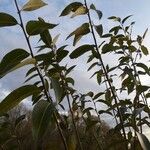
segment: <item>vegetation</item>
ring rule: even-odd
[[[150,87],[141,81],[141,77],[149,78],[150,74],[150,69],[148,64],[142,63],[142,58],[150,56],[147,47],[143,45],[143,41],[147,33],[147,28],[142,36],[133,36],[132,31],[134,26],[134,22],[129,23],[128,19],[132,16],[131,15],[123,18],[112,16],[107,19],[116,23],[107,33],[105,30],[105,25],[101,24],[97,25],[93,23],[92,13],[97,13],[99,21],[102,17],[102,12],[96,8],[95,4],[87,4],[86,0],[79,2],[73,2],[66,6],[59,17],[68,16],[71,14],[71,18],[77,18],[80,14],[88,20],[71,32],[66,39],[73,37],[73,46],[76,46],[73,51],[69,52],[66,45],[58,46],[57,42],[59,35],[52,37],[50,33],[53,28],[57,28],[57,24],[50,23],[39,17],[37,20],[29,20],[25,25],[22,15],[22,11],[32,11],[41,8],[47,4],[41,0],[30,0],[21,8],[19,8],[17,0],[14,0],[19,19],[17,20],[11,15],[4,12],[0,12],[0,28],[5,27],[17,26],[22,29],[22,33],[24,36],[28,45],[28,50],[21,48],[17,48],[6,54],[0,62],[0,79],[15,70],[29,65],[31,67],[26,74],[25,84],[21,87],[19,87],[13,91],[0,102],[0,114],[1,118],[0,129],[1,149],[51,149],[80,150],[88,149],[92,150],[117,150],[121,149],[130,150],[150,149],[150,143],[143,132],[145,126],[149,127],[150,110],[148,104],[148,100],[150,96]],[[69,60],[81,58],[84,54],[88,67],[88,71],[93,71],[92,78],[96,78],[96,81],[100,88],[100,92],[90,91],[86,93],[80,93],[76,90],[74,85],[75,81],[70,74],[76,66],[64,65],[66,59],[69,55]],[[15,118],[16,113],[10,113],[9,111],[19,104],[23,100],[31,95],[32,98],[33,108],[32,112],[25,111],[26,116],[22,110]],[[109,127],[103,122],[102,117],[104,114],[115,119],[115,127]],[[34,48],[31,43],[32,37],[38,37],[37,54],[33,53]],[[88,36],[93,39],[93,43],[88,41],[79,46],[75,45],[83,38]],[[108,64],[104,61],[104,57],[111,53],[113,57],[114,64]],[[60,107],[63,111],[68,112],[68,115],[64,115],[59,111]],[[65,106],[63,102],[67,102],[69,108],[65,111]],[[98,105],[106,105],[105,109],[102,110]],[[116,78],[118,81],[117,85],[115,82]],[[29,81],[34,79],[34,83]],[[124,94],[124,99],[120,96]],[[34,84],[28,84],[29,82]]]

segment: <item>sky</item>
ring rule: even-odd
[[[123,18],[129,15],[133,15],[130,21],[136,21],[135,26],[133,32],[135,35],[139,34],[139,35],[143,34],[146,29],[150,27],[150,16],[149,18],[150,10],[149,8],[150,4],[149,0],[136,1],[138,0],[87,0],[88,4],[94,3],[97,8],[103,12],[103,17],[101,21],[105,26],[106,32],[114,24],[110,20],[106,19],[111,16],[117,16]],[[47,21],[51,23],[57,23],[60,25],[52,31],[52,35],[56,35],[61,33],[60,39],[58,40],[58,44],[61,45],[64,43],[65,38],[70,33],[77,27],[87,20],[87,18],[83,16],[80,16],[73,19],[67,19],[70,17],[63,17],[59,18],[59,15],[66,5],[74,1],[75,0],[44,0],[48,5],[38,10],[31,12],[23,12],[22,14],[25,25],[27,21],[31,19],[37,19],[38,17],[42,17]],[[17,48],[21,48],[28,49],[28,48],[21,30],[17,27],[13,27],[9,28],[0,28],[0,59],[2,59],[4,55],[13,49]],[[74,76],[76,82],[75,85],[77,89],[81,92],[93,91],[98,92],[100,89],[96,82],[96,78],[89,79],[92,73],[93,72],[87,72],[87,66],[85,62],[85,57],[81,57],[81,58],[77,60],[73,60],[71,63],[73,64],[77,64],[76,68],[72,75]],[[0,80],[0,99],[3,99],[7,95],[13,90],[18,87],[21,86],[24,80],[26,70],[20,69],[10,74],[9,74]],[[0,0],[0,12],[8,13],[13,15],[17,20],[18,18],[13,0]],[[92,39],[88,38],[87,40],[86,38],[81,40],[81,43],[77,44],[78,47],[82,43],[88,43],[93,43]],[[149,31],[144,43],[146,46],[150,47],[149,41],[150,37]],[[28,0],[18,0],[19,7],[21,8]],[[104,60],[109,60],[109,64],[114,63],[112,56],[107,56]],[[36,44],[37,39],[33,37],[32,41],[32,48],[36,47],[37,43]],[[98,24],[98,18],[93,14],[93,21]],[[69,40],[65,41],[65,43],[71,45],[72,38]],[[67,61],[63,63],[68,63],[71,65],[69,59],[65,59]],[[70,51],[75,47],[70,46]],[[148,79],[143,79],[144,82]],[[81,2],[83,0],[78,0]]]

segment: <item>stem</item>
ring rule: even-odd
[[[31,57],[34,58],[34,56],[32,48],[28,37],[25,30],[22,17],[21,14],[21,13],[18,6],[17,0],[14,0],[16,8],[17,9],[20,21],[20,25],[23,31],[26,41],[30,51]],[[48,102],[54,103],[53,102],[53,101],[49,94],[48,93],[46,89],[46,88],[45,84],[44,79],[41,73],[38,65],[36,61],[35,66],[41,81],[44,88],[44,92]],[[59,123],[57,119],[56,112],[53,112],[54,117],[59,131],[59,133],[61,137],[62,141],[64,145],[65,150],[68,150],[67,144],[64,136],[60,127]]]
[[[69,96],[67,93],[66,95],[69,107],[69,109],[71,113],[72,121],[75,131],[78,142],[80,149],[80,150],[84,150],[83,149],[80,138],[78,130],[75,123],[74,115],[72,110],[70,101]]]
[[[99,57],[99,60],[101,64],[107,80],[109,86],[112,94],[115,101],[115,104],[119,103],[117,101],[117,100],[116,96],[110,81],[108,74],[103,61],[100,53],[99,50],[96,38],[93,27],[91,18],[89,10],[87,4],[86,0],[84,0],[85,5],[88,11],[87,13],[89,21],[90,27],[91,27],[91,31],[95,45],[96,51]],[[125,139],[127,139],[126,137],[125,128],[124,128],[122,115],[118,106],[117,109],[119,115],[120,123],[122,128],[123,134]]]
[[[82,144],[80,138],[78,130],[76,126],[75,121],[74,114],[72,110],[69,96],[68,92],[66,88],[68,86],[64,78],[63,71],[61,74],[60,72],[60,77],[62,81],[62,86],[64,89],[66,93],[67,102],[68,102],[69,109],[71,113],[72,122],[73,124],[76,136],[80,149],[81,150],[83,150]]]

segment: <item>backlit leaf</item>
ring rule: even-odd
[[[33,109],[32,116],[32,123],[33,129],[32,127],[33,132],[33,136],[36,141],[38,142],[39,137],[41,139],[47,129],[50,122],[51,121],[54,110],[54,105],[44,100],[41,100],[37,102]]]
[[[87,11],[86,7],[82,6],[80,6],[74,13],[71,17],[72,18],[77,17],[75,16],[83,15],[87,13]]]
[[[3,76],[7,74],[7,72],[8,72],[17,65],[23,60],[29,56],[30,54],[26,51],[22,49],[15,49],[5,55],[0,63],[0,78],[4,77]]]
[[[32,11],[40,8],[48,4],[46,4],[46,3],[41,0],[30,0],[23,6],[22,10],[25,11]]]
[[[83,6],[83,4],[79,2],[74,2],[72,3],[65,7],[65,8],[62,12],[60,16],[65,16],[71,13],[71,12],[75,12],[79,7]]]
[[[74,42],[73,46],[74,45],[83,37],[81,36],[88,34],[90,31],[89,27],[89,23],[85,23],[83,24],[71,33],[66,39],[70,38],[71,36],[75,35]]]
[[[40,92],[39,88],[33,85],[26,85],[24,86],[23,86],[13,91],[8,95],[4,98],[0,104],[0,114],[4,113],[8,111],[18,105],[21,101],[30,96],[36,93],[39,93]]]

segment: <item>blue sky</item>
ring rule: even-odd
[[[133,32],[135,34],[143,34],[146,28],[150,28],[150,16],[149,18],[150,11],[149,6],[150,8],[150,0],[92,0],[87,0],[89,4],[94,3],[98,9],[100,9],[103,13],[103,19],[100,21],[105,25],[106,30],[110,28],[113,24],[110,20],[107,19],[108,17],[113,16],[117,16],[122,18],[132,14],[134,16],[129,20],[136,22]],[[55,34],[61,33],[61,38],[67,37],[68,34],[83,22],[87,19],[83,16],[78,17],[74,19],[68,19],[68,17],[64,17],[60,18],[58,17],[65,6],[71,2],[76,0],[44,0],[48,5],[39,10],[31,12],[23,12],[23,18],[25,23],[31,19],[37,19],[39,16],[44,18],[47,21],[53,23],[57,23],[61,24],[52,32],[52,35],[57,35]],[[0,28],[0,59],[8,52],[14,48],[23,47],[24,49],[28,49],[25,40],[21,31],[18,27],[13,27],[11,28]],[[92,90],[99,91],[99,87],[95,83],[95,79],[88,80],[92,73],[87,73],[86,71],[87,67],[83,56],[82,58],[73,61],[72,64],[76,63],[78,66],[75,71],[73,75],[76,79],[76,87],[81,91],[85,91]],[[24,80],[25,72],[21,69],[17,71],[8,75],[0,80],[0,98],[5,96],[12,90],[16,88],[22,84]],[[18,19],[13,0],[0,0],[0,12],[4,12],[9,13]],[[28,1],[26,0],[18,0],[20,8]],[[149,41],[150,37],[148,31],[148,35],[145,40],[145,44],[150,47]],[[33,47],[35,47],[37,43],[34,41],[37,39],[33,39],[32,42]],[[65,42],[71,46],[71,39]],[[93,20],[97,23],[97,17],[93,16]],[[59,45],[63,44],[64,40],[59,40]],[[83,39],[82,42],[87,42],[87,39]],[[111,64],[114,60],[109,59]],[[90,43],[92,42],[89,38],[88,41]],[[70,50],[72,47],[70,46]],[[82,80],[82,84],[80,84],[81,82]],[[82,2],[81,0],[78,1]]]

